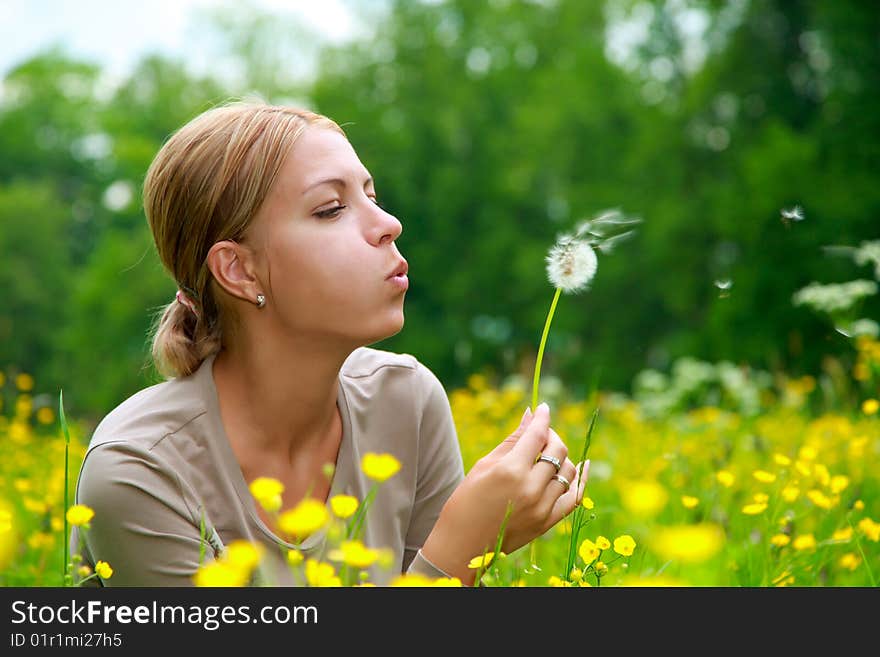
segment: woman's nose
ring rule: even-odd
[[[373,223],[371,227],[371,233],[375,239],[371,240],[378,244],[388,242],[392,242],[398,238],[402,231],[402,224],[395,216],[380,207],[371,201],[374,209],[372,213]]]

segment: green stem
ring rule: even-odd
[[[68,565],[68,557],[69,527],[67,519],[67,513],[69,506],[69,495],[68,491],[69,485],[69,446],[70,440],[68,428],[64,412],[63,401],[63,390],[59,390],[59,416],[65,439],[64,485],[64,506],[63,513],[64,527],[62,575],[61,586],[67,586],[70,575]]]
[[[534,376],[531,409],[532,407],[533,413],[537,406],[539,380],[544,349],[552,320],[558,300],[562,292],[561,288],[556,288],[555,294],[550,307],[543,331],[536,362]]]
[[[868,573],[869,579],[872,587],[877,587],[877,583],[861,544],[858,534],[858,530],[853,526],[849,511],[846,516],[847,521],[853,533],[857,548],[862,558],[862,561]]]

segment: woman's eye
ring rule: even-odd
[[[334,207],[327,210],[320,211],[315,213],[315,215],[324,218],[332,218],[337,216],[338,212],[347,207],[348,206],[343,205],[339,205]]]

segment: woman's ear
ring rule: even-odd
[[[206,263],[217,283],[230,295],[252,303],[258,294],[263,292],[254,270],[253,253],[245,246],[232,240],[224,240],[214,244],[211,248],[206,259]]]

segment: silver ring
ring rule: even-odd
[[[541,453],[536,461],[536,463],[543,461],[551,464],[555,467],[557,474],[561,468],[561,462],[557,457],[546,455]]]
[[[570,482],[563,476],[557,474],[552,477],[552,479],[557,481],[563,485],[566,493],[570,487]]]

